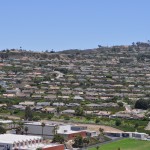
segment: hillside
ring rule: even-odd
[[[149,81],[150,76],[149,72],[150,68],[150,45],[146,43],[139,43],[129,46],[125,46],[103,47],[93,49],[85,50],[81,50],[63,51],[55,53],[37,52],[13,50],[2,51],[0,52],[1,62],[1,71],[4,70],[6,74],[6,76],[1,76],[1,81],[5,77],[5,79],[8,83],[7,78],[10,77],[15,80],[19,77],[21,84],[19,85],[22,89],[25,84],[30,84],[34,84],[33,77],[28,75],[33,74],[36,78],[44,78],[44,81],[46,81],[45,77],[49,75],[51,81],[49,86],[51,85],[60,86],[60,84],[62,88],[70,88],[65,94],[65,90],[61,90],[62,95],[68,95],[69,93],[75,95],[79,95],[78,88],[80,92],[83,92],[82,96],[87,100],[91,100],[106,101],[113,98],[118,99],[123,99],[127,100],[135,101],[141,98],[145,99],[149,99],[150,82]],[[53,71],[59,71],[64,74],[63,77],[56,77],[57,73]],[[11,83],[13,87],[17,86],[15,82]],[[14,72],[15,70],[15,76],[10,75]],[[37,71],[40,75],[35,75]],[[28,78],[28,82],[24,80]],[[39,79],[39,83],[41,82]]]

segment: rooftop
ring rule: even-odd
[[[0,143],[11,143],[11,144],[23,141],[26,141],[38,139],[43,139],[39,136],[35,136],[23,135],[9,134],[0,134]]]

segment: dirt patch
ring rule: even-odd
[[[122,132],[124,132],[120,130],[112,127],[103,125],[89,124],[75,123],[68,122],[68,123],[60,121],[51,121],[43,120],[43,122],[47,123],[45,122],[50,123],[56,123],[60,124],[61,123],[68,124],[79,125],[83,126],[87,126],[87,129],[91,131],[95,131],[99,132],[99,128],[105,129],[104,130],[104,131],[119,132],[119,133]]]
[[[83,125],[87,126],[88,130],[95,131],[97,131],[98,133],[99,129],[100,128],[104,129],[104,131],[118,132],[124,132],[120,130],[109,126],[100,125],[86,124],[79,124],[81,123],[75,125]]]

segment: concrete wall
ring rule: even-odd
[[[24,127],[27,126],[28,127],[28,131],[27,134],[30,135],[37,135],[42,136],[42,126],[40,125],[29,124],[25,124]],[[54,134],[54,126],[49,126],[45,125],[45,127],[43,129],[43,136],[45,137],[52,138]]]

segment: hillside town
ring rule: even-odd
[[[38,52],[29,51],[21,49],[8,49],[0,51],[0,126],[1,130],[0,139],[0,150],[18,150],[31,150],[41,150],[70,150],[83,148],[112,140],[129,137],[144,140],[150,140],[150,127],[149,123],[150,115],[149,111],[150,107],[150,72],[150,43],[136,42],[129,46],[122,46],[104,47],[98,44],[98,48],[83,50],[68,50],[57,52],[52,51]]]

